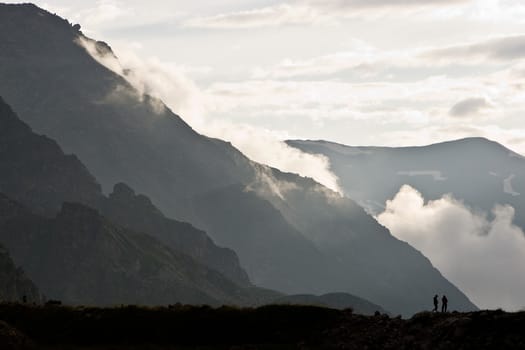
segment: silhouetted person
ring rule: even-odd
[[[441,311],[443,312],[447,312],[448,300],[446,296],[444,295],[443,294],[442,301],[442,306]]]
[[[24,304],[27,303],[27,296],[25,295],[23,295],[22,300]]]
[[[433,312],[437,312],[438,310],[438,295],[436,295],[433,297],[433,301],[434,307]]]

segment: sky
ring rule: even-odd
[[[223,137],[242,144],[239,134],[229,135],[228,129],[241,128],[248,139],[254,133],[273,138],[323,139],[351,145],[419,145],[471,136],[484,136],[498,141],[525,155],[525,124],[522,120],[525,107],[525,2],[518,0],[307,0],[300,1],[250,0],[237,1],[227,0],[202,1],[152,0],[147,2],[135,0],[37,0],[36,4],[80,24],[85,35],[110,43],[119,57],[133,56],[132,62],[147,62],[161,76],[166,69],[175,81],[174,89],[164,84],[169,92],[160,94],[168,104],[194,127],[204,132],[207,125],[220,122]]]

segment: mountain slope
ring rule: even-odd
[[[158,305],[178,302],[218,304],[224,302],[249,302],[249,294],[217,272],[195,262],[188,256],[174,252],[148,235],[134,233],[113,225],[95,210],[79,204],[64,203],[62,209],[55,218],[45,218],[32,214],[26,209],[0,194],[0,240],[10,251],[15,262],[25,268],[29,276],[40,286],[41,290],[47,297],[60,299],[67,303],[92,305],[137,304]]]
[[[232,250],[216,246],[206,233],[196,229],[189,224],[166,218],[151,202],[147,196],[135,194],[133,190],[122,182],[114,186],[113,191],[101,205],[102,211],[111,221],[120,225],[139,232],[148,232],[172,249],[176,251],[184,252],[205,265],[212,267],[240,286],[252,286],[247,274],[241,267],[237,256]]]
[[[107,217],[115,223],[132,230],[152,235],[174,250],[190,256],[199,262],[217,270],[241,286],[252,286],[246,274],[241,267],[235,253],[229,249],[219,247],[203,232],[186,223],[168,219],[144,196],[136,196],[132,189],[123,184],[116,186],[113,194],[108,197],[103,196],[99,185],[80,161],[74,155],[64,155],[59,146],[52,140],[44,136],[36,135],[26,124],[22,122],[0,96],[0,192],[25,205],[35,213],[54,217],[64,202],[78,202],[100,210]]]
[[[144,193],[169,217],[186,220],[206,230],[217,243],[236,250],[250,277],[262,286],[292,293],[324,293],[338,291],[353,293],[371,300],[396,313],[410,314],[427,307],[430,296],[437,290],[454,296],[459,309],[475,308],[468,299],[442,276],[420,253],[394,238],[350,199],[335,200],[336,195],[313,181],[253,163],[229,144],[197,134],[180,118],[151,97],[141,95],[120,76],[100,65],[78,43],[79,38],[90,41],[67,22],[31,5],[5,5],[0,8],[0,95],[4,94],[19,112],[21,118],[37,131],[55,139],[65,151],[75,153],[108,192],[117,183],[123,181],[140,193]],[[106,44],[91,42],[99,52],[111,58],[113,54]]]

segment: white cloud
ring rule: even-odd
[[[511,206],[496,205],[493,210],[491,220],[486,214],[474,211],[448,194],[440,199],[426,202],[420,193],[406,184],[392,200],[387,201],[385,211],[376,217],[379,222],[389,228],[393,235],[402,240],[406,241],[427,256],[440,271],[463,291],[481,308],[503,308],[507,310],[517,310],[524,306],[525,280],[522,276],[525,263],[525,233],[513,224],[514,210]]]
[[[134,11],[119,1],[115,0],[97,0],[94,6],[75,14],[75,17],[81,20],[86,27],[99,27],[102,25],[113,24],[121,19],[135,15]]]
[[[244,124],[235,124],[224,121],[216,122],[209,124],[201,129],[204,134],[229,141],[251,159],[256,161],[279,169],[285,171],[295,173],[312,178],[334,191],[341,192],[338,182],[338,178],[330,170],[330,163],[327,157],[320,155],[307,154],[287,145],[284,141],[292,136],[285,132],[278,132],[262,128],[258,128]]]
[[[235,12],[215,15],[211,16],[191,18],[184,22],[184,25],[190,27],[213,28],[245,28],[271,26],[276,26],[284,24],[313,24],[327,21],[327,19],[319,13],[316,9],[309,6],[284,3],[276,5],[249,10]]]
[[[349,18],[367,17],[378,18],[391,15],[403,16],[412,15],[431,9],[455,6],[469,2],[469,0],[428,0],[424,1],[398,0],[319,0],[311,1],[294,1],[245,10],[191,18],[185,21],[184,25],[189,27],[212,28],[250,28],[274,26],[289,25],[336,24],[338,19]]]
[[[479,61],[495,60],[504,61],[520,59],[525,57],[525,35],[513,35],[509,36],[499,37],[476,42],[457,45],[442,48],[438,48],[422,53],[422,56],[438,61],[443,61],[447,63],[454,62],[458,60],[464,60],[469,64],[475,63]]]
[[[457,117],[462,117],[474,114],[477,114],[483,110],[491,107],[490,103],[484,98],[476,97],[468,98],[460,101],[453,105],[449,113],[451,115]]]
[[[338,178],[330,171],[329,160],[325,156],[307,154],[289,146],[284,142],[290,135],[247,125],[220,120],[212,119],[208,114],[212,104],[208,100],[207,96],[201,92],[194,82],[185,75],[176,64],[166,64],[155,58],[142,59],[129,50],[121,50],[118,55],[119,59],[112,55],[97,49],[97,44],[89,40],[79,40],[79,44],[83,46],[92,56],[105,66],[123,77],[138,90],[140,99],[146,94],[157,98],[155,108],[161,113],[163,106],[160,100],[167,104],[173,111],[180,114],[194,129],[208,136],[222,139],[230,142],[250,158],[255,161],[275,167],[283,171],[297,173],[303,176],[310,177],[334,191],[339,192]]]

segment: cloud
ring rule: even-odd
[[[298,5],[293,5],[285,3],[277,5],[248,10],[203,17],[190,18],[183,24],[188,27],[215,28],[248,28],[255,27],[276,26],[284,24],[290,24],[294,25],[301,24],[312,24],[327,21],[316,9],[308,6]]]
[[[348,76],[353,80],[359,79],[376,81],[381,80],[396,80],[392,74],[403,73],[402,79],[406,79],[415,73],[415,77],[423,78],[434,75],[440,70],[444,74],[458,66],[464,69],[457,71],[463,75],[468,75],[470,67],[477,67],[472,73],[479,74],[480,68],[487,71],[487,67],[503,67],[507,64],[517,62],[525,56],[525,35],[511,35],[503,37],[492,38],[474,43],[463,43],[451,46],[431,47],[417,47],[400,50],[382,50],[366,42],[355,39],[351,39],[349,47],[344,51],[303,59],[285,59],[275,65],[266,68],[258,67],[252,72],[252,77],[256,79],[325,78],[334,78],[343,79]]]
[[[297,173],[303,176],[310,177],[334,191],[341,192],[338,183],[338,178],[330,170],[330,164],[327,158],[321,155],[313,155],[302,152],[287,145],[283,140],[291,136],[286,133],[281,133],[240,123],[235,123],[211,118],[209,114],[213,107],[213,103],[183,71],[188,67],[181,68],[173,64],[166,64],[155,58],[141,59],[130,50],[119,50],[119,59],[102,44],[86,39],[79,39],[78,43],[82,46],[100,63],[126,79],[138,92],[137,98],[143,101],[146,94],[155,98],[147,100],[158,113],[162,114],[165,102],[173,111],[182,115],[185,120],[196,130],[208,136],[222,139],[230,142],[252,160],[277,168],[283,171]],[[115,101],[115,95],[127,90],[117,88],[109,98]]]
[[[213,28],[250,28],[274,26],[291,25],[334,24],[337,19],[348,17],[379,17],[387,15],[392,12],[402,11],[404,15],[434,7],[439,8],[467,3],[469,0],[396,0],[392,1],[386,0],[325,0],[321,1],[299,1],[283,3],[241,11],[225,13],[208,16],[190,18],[183,23],[188,27]]]
[[[322,184],[333,191],[342,193],[338,183],[338,177],[330,171],[330,163],[327,157],[320,155],[315,155],[302,152],[295,148],[289,146],[283,141],[292,137],[286,132],[278,132],[258,127],[238,123],[234,124],[226,121],[215,121],[200,129],[204,134],[229,141],[251,159],[263,164],[288,172],[296,173],[313,179]]]
[[[500,61],[521,59],[525,57],[525,35],[521,34],[517,35],[494,38],[482,41],[439,48],[423,53],[422,56],[443,62],[457,62],[457,60],[479,61],[496,60]]]
[[[491,107],[491,104],[484,98],[468,98],[458,102],[451,107],[449,114],[452,116],[457,117],[461,117],[478,113],[482,110]]]
[[[448,194],[440,199],[426,202],[419,191],[405,184],[392,200],[387,201],[385,211],[377,216],[377,220],[391,231],[393,235],[402,240],[406,241],[427,256],[440,271],[470,297],[480,308],[502,308],[513,311],[524,307],[525,281],[522,277],[525,264],[525,235],[522,230],[513,224],[514,210],[511,206],[496,205],[492,211],[491,216],[473,210]]]
[[[134,13],[130,8],[123,5],[120,1],[112,0],[96,0],[95,6],[82,11],[75,15],[82,19],[82,23],[87,27],[98,27],[102,25],[111,24],[116,22],[120,19],[132,16]]]
[[[414,8],[437,7],[444,7],[467,3],[471,0],[314,0],[309,2],[311,3],[320,6],[330,7],[339,10],[354,9],[365,8]]]

